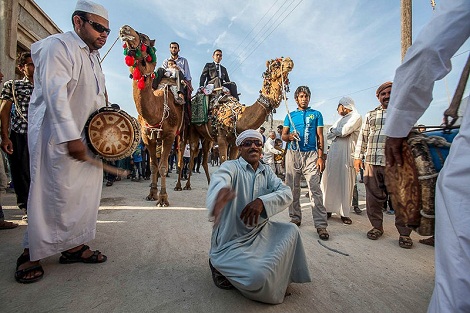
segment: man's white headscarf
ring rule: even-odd
[[[108,16],[108,11],[101,5],[91,1],[87,0],[78,0],[75,9],[75,11],[81,11],[97,15],[109,21]]]
[[[349,109],[355,112],[357,112],[357,110],[355,106],[354,100],[351,98],[346,96],[342,98],[341,98],[339,102],[344,108]]]
[[[239,135],[236,140],[236,146],[240,146],[246,138],[256,138],[263,142],[263,138],[261,134],[261,133],[256,130],[250,129],[248,129],[239,134]]]

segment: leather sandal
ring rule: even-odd
[[[217,269],[215,269],[211,263],[210,258],[209,260],[209,264],[212,274],[212,278],[214,283],[217,287],[225,290],[229,290],[234,288],[234,287],[227,278],[220,273]]]
[[[318,234],[320,239],[324,240],[328,240],[329,238],[329,234],[326,228],[318,228],[317,231]]]
[[[367,234],[367,238],[372,240],[376,240],[380,238],[383,234],[383,231],[377,228],[372,228]]]
[[[19,270],[18,268],[23,264],[30,261],[29,253],[25,255],[23,252],[17,260],[17,264],[15,274],[15,280],[20,283],[26,284],[29,283],[33,283],[41,279],[44,275],[44,271],[41,265],[40,264],[36,265],[23,269]],[[37,276],[34,276],[30,278],[24,278],[29,274],[34,272],[38,272],[41,273]]]
[[[85,251],[90,249],[88,245],[83,245],[82,248],[74,252],[65,251],[60,254],[62,254],[59,260],[59,263],[64,264],[68,264],[80,262],[85,263],[101,263],[106,262],[107,258],[106,256],[101,254],[102,253],[98,250],[94,250],[92,255],[86,258],[82,257],[82,255]],[[102,255],[102,259],[98,259],[100,254]]]
[[[412,240],[409,236],[405,236],[401,235],[399,238],[399,246],[402,248],[407,249],[411,249],[413,245],[413,241]]]

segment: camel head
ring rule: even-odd
[[[150,40],[148,36],[142,33],[138,33],[131,26],[125,25],[120,28],[119,35],[124,44],[123,43],[125,58],[125,62],[129,67],[131,74],[131,78],[137,82],[137,86],[139,89],[143,89],[145,85],[145,81],[150,77],[149,79],[153,79],[155,76],[154,72],[156,65],[157,58],[156,57],[155,40]]]
[[[279,107],[284,92],[289,92],[289,83],[288,74],[293,70],[294,64],[292,60],[288,57],[283,57],[275,59],[266,62],[267,70],[263,73],[263,77],[264,81],[262,90],[260,91],[261,95],[268,99],[271,107],[275,108]]]

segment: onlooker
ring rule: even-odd
[[[225,161],[212,176],[207,195],[207,206],[210,216],[214,218],[209,262],[213,280],[216,286],[223,289],[230,289],[235,287],[246,297],[257,301],[274,304],[283,303],[287,287],[291,282],[298,283],[310,282],[311,279],[299,229],[290,223],[270,221],[270,217],[283,211],[292,201],[292,192],[272,171],[259,161],[262,147],[262,138],[259,132],[250,129],[242,132],[235,141],[240,150],[240,157],[236,160]]]
[[[282,152],[279,154],[275,154],[274,157],[275,171],[276,175],[282,179],[283,181],[285,178],[285,172],[284,161],[285,151],[282,147],[283,141],[280,139],[276,138],[275,141],[275,149],[276,149]]]
[[[30,99],[34,86],[34,81],[33,77],[35,68],[31,57],[31,53],[27,52],[22,52],[17,59],[17,66],[24,76],[23,80],[10,80],[5,83],[2,91],[0,97],[2,104],[0,113],[1,127],[2,150],[6,152],[9,160],[11,175],[17,200],[18,207],[27,215],[27,204],[31,178],[30,177],[29,155],[27,134],[28,128],[28,111]]]
[[[1,201],[2,193],[5,192],[7,181],[6,182],[7,179],[5,174],[3,158],[3,155],[0,151],[0,187],[2,187],[0,191],[0,229],[10,229],[15,228],[19,225],[17,223],[9,222],[4,220],[4,213],[1,205]],[[3,74],[0,68],[0,83],[2,83],[4,75]]]
[[[401,149],[403,140],[408,134],[412,127],[430,105],[435,81],[442,79],[451,69],[451,58],[470,37],[470,0],[442,0],[441,6],[437,8],[432,20],[421,31],[407,53],[403,63],[396,71],[385,132],[388,137],[386,147],[387,166],[402,165]],[[470,108],[466,107],[459,132],[452,142],[449,154],[439,175],[436,186],[435,213],[435,286],[427,313],[440,312],[470,312],[470,299],[469,295],[470,277],[468,270],[470,266],[470,218],[469,211],[470,195],[469,190],[470,164],[467,159],[470,152]]]
[[[285,160],[286,168],[286,177],[285,182],[292,189],[293,197],[293,201],[289,208],[289,214],[292,223],[301,226],[302,213],[300,203],[300,182],[302,174],[305,177],[309,192],[309,196],[311,204],[314,224],[320,239],[325,240],[329,239],[326,207],[324,207],[322,193],[320,186],[321,173],[323,172],[325,166],[323,157],[324,153],[323,118],[320,112],[309,107],[311,92],[307,86],[299,86],[293,95],[298,106],[297,110],[292,112],[285,117],[282,139],[288,143]]]
[[[344,224],[353,224],[349,213],[351,205],[356,176],[352,156],[362,123],[362,119],[360,115],[357,111],[353,99],[349,97],[344,97],[340,99],[337,109],[338,113],[341,117],[328,129],[327,138],[332,141],[328,151],[328,156],[326,164],[326,168],[322,175],[321,186],[323,193],[323,203],[329,213],[335,213],[340,215],[341,219]]]
[[[63,264],[78,262],[91,263],[102,263],[108,259],[99,250],[93,251],[84,243],[95,239],[97,215],[101,196],[103,173],[102,168],[86,161],[96,156],[86,148],[84,130],[88,117],[94,112],[105,105],[105,79],[99,64],[98,50],[105,44],[110,31],[107,12],[103,6],[87,0],[79,0],[72,16],[74,31],[53,35],[33,44],[31,54],[36,66],[34,77],[35,86],[29,107],[28,132],[28,141],[31,160],[31,183],[28,204],[28,225],[23,244],[25,250],[18,259],[15,278],[19,283],[31,283],[43,278],[44,271],[38,260],[62,252],[59,262]]]
[[[364,168],[364,181],[366,192],[366,209],[369,220],[373,228],[367,234],[367,238],[374,240],[379,239],[383,234],[383,207],[388,198],[388,193],[385,184],[385,140],[384,127],[387,109],[392,88],[392,82],[385,82],[377,88],[376,95],[380,103],[378,107],[366,114],[359,136],[354,153],[354,167],[358,173],[360,168]],[[410,249],[414,243],[410,237],[411,229],[405,226],[403,218],[399,215],[395,215],[395,225],[399,233],[399,246],[403,248]],[[361,162],[364,156],[365,163]]]
[[[264,144],[263,151],[263,162],[269,166],[273,171],[274,172],[276,172],[276,169],[274,160],[274,156],[282,154],[281,150],[275,148],[275,142],[274,142],[276,135],[274,131],[270,131],[268,134],[268,138]]]
[[[264,135],[265,131],[265,127],[261,126],[260,128],[259,126],[259,132],[261,133],[263,140],[263,145],[265,144],[266,140],[266,136]]]
[[[226,68],[220,64],[222,57],[222,52],[220,49],[216,49],[213,53],[213,58],[214,62],[206,63],[200,77],[200,87],[206,86],[208,84],[214,84],[215,87],[226,87],[230,92],[233,97],[239,100],[237,88],[235,82],[231,82]]]
[[[182,175],[184,180],[187,180],[188,178],[189,164],[190,163],[191,151],[190,144],[186,144],[185,149],[183,155],[183,166]]]
[[[141,141],[136,148],[132,155],[133,170],[132,175],[132,181],[139,181],[144,178],[143,177],[143,170],[142,164],[143,160],[142,155],[142,151],[144,146],[142,141]]]

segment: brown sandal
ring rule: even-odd
[[[400,236],[399,239],[399,246],[402,248],[407,249],[411,249],[413,245],[413,243],[412,239],[408,236]]]
[[[383,231],[377,228],[372,228],[367,234],[367,238],[371,240],[376,240],[380,238],[383,234]]]
[[[318,234],[320,239],[324,240],[328,240],[329,238],[329,234],[326,228],[318,228],[317,231]]]
[[[352,222],[351,218],[342,216],[341,215],[341,219],[343,223],[348,225],[352,224]]]

